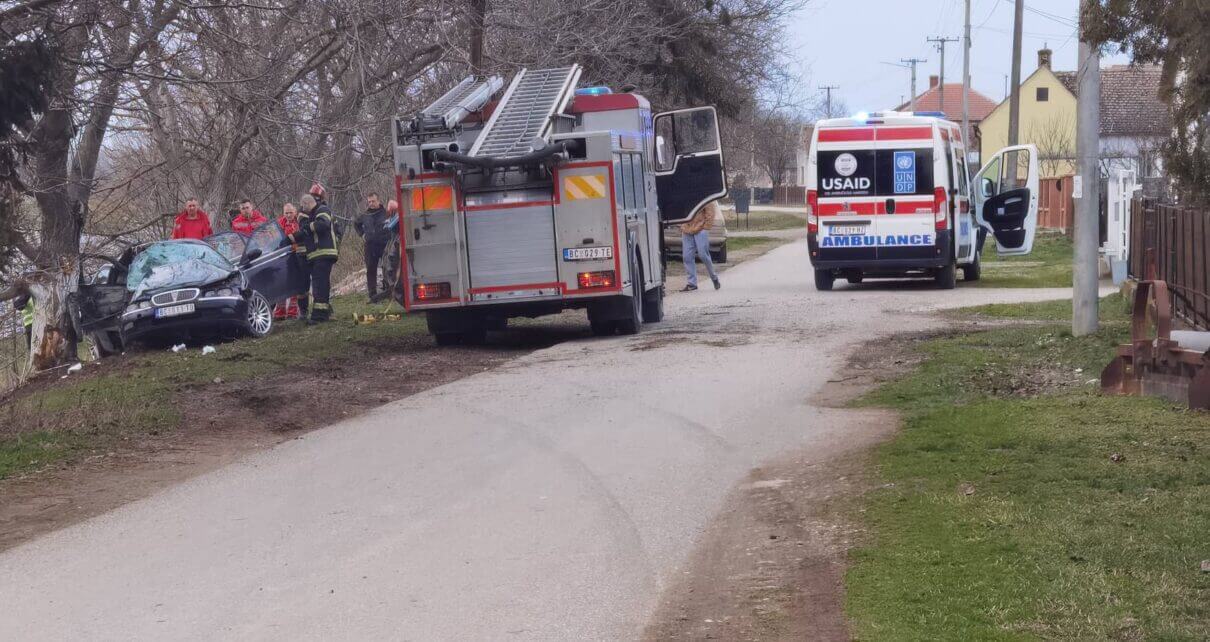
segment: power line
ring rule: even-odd
[[[947,38],[942,36],[934,38],[926,38],[926,42],[935,43],[936,47],[940,53],[939,101],[940,99],[939,110],[945,112],[944,90],[945,92],[945,51],[947,43],[954,42],[958,42],[960,38]]]
[[[825,118],[832,118],[832,91],[840,88],[836,85],[825,85],[818,88],[826,92],[826,97]]]

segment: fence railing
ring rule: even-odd
[[[1040,179],[1038,223],[1038,228],[1058,230],[1067,233],[1072,229],[1074,217],[1074,201],[1072,196],[1073,176]]]
[[[1174,316],[1196,329],[1210,330],[1210,261],[1207,256],[1210,246],[1210,210],[1181,206],[1162,204],[1152,199],[1138,196],[1132,202],[1129,266],[1130,275],[1138,279],[1158,279],[1166,282],[1170,291]]]

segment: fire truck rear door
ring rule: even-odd
[[[660,113],[654,117],[655,143],[655,167],[657,194],[662,223],[669,224],[687,221],[700,207],[727,194],[727,189],[717,117],[714,107],[701,107]]]

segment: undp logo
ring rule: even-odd
[[[896,164],[900,170],[909,170],[913,168],[914,162],[914,157],[904,154],[896,154]]]

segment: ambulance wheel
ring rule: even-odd
[[[815,288],[820,291],[831,291],[833,288],[835,276],[831,270],[825,270],[815,269],[814,274]]]
[[[935,275],[935,281],[938,287],[945,290],[954,289],[956,285],[956,263],[952,260],[945,266],[938,269]]]
[[[975,259],[971,264],[962,266],[963,276],[963,281],[978,281],[981,277],[981,255],[976,251]]]

